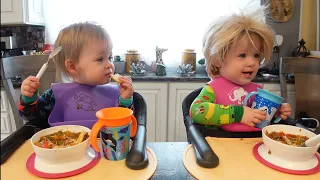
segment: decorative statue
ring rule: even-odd
[[[162,48],[158,48],[157,45],[155,50],[156,52],[156,66],[157,64],[156,71],[156,75],[161,76],[162,76],[166,75],[165,66],[163,62],[162,55],[162,53],[168,50],[169,49]]]
[[[162,48],[158,48],[157,45],[155,50],[156,52],[156,63],[160,64],[164,64],[163,61],[162,57],[162,53],[168,50],[169,49]]]

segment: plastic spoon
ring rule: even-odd
[[[320,134],[317,135],[311,138],[304,142],[301,146],[304,147],[311,147],[315,146],[320,143]]]
[[[53,58],[55,55],[59,53],[62,48],[62,46],[59,46],[59,47],[53,50],[50,54],[46,63],[43,64],[43,65],[36,76],[37,78],[41,78],[41,77],[47,68],[48,66],[49,60]]]

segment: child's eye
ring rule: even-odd
[[[256,58],[260,58],[260,54],[255,54],[254,57]]]
[[[246,57],[246,54],[242,53],[244,54],[240,54],[239,57],[244,58]]]
[[[111,54],[108,58],[109,61],[112,62],[113,62],[113,56]]]
[[[101,62],[103,61],[103,57],[100,58],[96,61]]]

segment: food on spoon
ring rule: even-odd
[[[115,75],[111,75],[111,78],[115,81],[119,83],[121,82],[120,79],[121,75],[119,74],[113,74]]]
[[[40,137],[39,141],[34,142],[35,145],[39,147],[44,148],[51,149],[64,148],[76,145],[84,141],[89,138],[89,136],[88,132],[86,132],[82,131],[82,132],[59,131],[45,136]]]
[[[300,135],[288,134],[287,134],[282,131],[278,132],[273,131],[270,133],[269,134],[267,130],[266,132],[266,135],[270,138],[274,140],[282,143],[285,144],[292,146],[301,146],[305,141],[309,139],[307,136]]]

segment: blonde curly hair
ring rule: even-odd
[[[270,59],[275,40],[275,34],[272,28],[265,23],[266,11],[267,6],[262,6],[251,12],[246,12],[242,11],[238,14],[232,14],[228,16],[220,17],[211,23],[209,27],[205,33],[203,40],[203,53],[205,57],[206,65],[206,69],[208,76],[212,79],[219,74],[219,70],[216,66],[217,63],[222,63],[230,47],[241,39],[246,37],[250,40],[254,47],[256,47],[253,42],[250,36],[254,34],[258,36],[261,41],[262,46],[261,53],[261,61],[264,59],[268,61]]]

